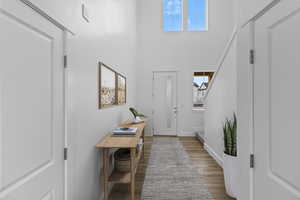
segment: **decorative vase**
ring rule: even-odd
[[[237,157],[228,155],[224,153],[223,162],[223,166],[225,185],[226,191],[228,195],[234,198],[237,198],[238,176],[238,159]]]

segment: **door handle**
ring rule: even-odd
[[[178,111],[176,106],[175,108],[174,106],[173,111],[176,115]]]

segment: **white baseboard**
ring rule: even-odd
[[[200,134],[201,133],[196,133],[196,137],[200,140],[198,141],[202,142],[204,145],[205,141],[204,135]]]
[[[214,159],[219,165],[219,166],[223,168],[222,165],[223,167],[223,160],[210,146],[206,143],[204,144],[204,148],[209,154],[210,155],[214,158]]]
[[[181,137],[188,136],[196,136],[194,132],[190,131],[180,131],[178,136],[183,136]]]

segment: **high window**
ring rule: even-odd
[[[164,25],[164,31],[168,32],[169,31],[181,31],[182,29],[182,0],[164,0],[164,6],[163,4],[164,10],[163,9]]]
[[[207,11],[206,0],[188,0],[188,30],[191,31],[200,31],[207,30],[207,13],[206,15]]]
[[[207,0],[163,0],[163,29],[165,32],[176,31],[185,31],[183,30],[192,31],[204,31],[208,29],[207,22],[208,21],[207,16]]]

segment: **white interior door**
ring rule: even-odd
[[[153,77],[153,107],[154,135],[177,135],[177,72],[154,72]]]
[[[34,11],[17,0],[1,0],[0,6],[0,110],[0,200],[63,200],[64,163],[63,154],[64,140],[63,109],[63,31],[58,28]]]
[[[299,127],[300,123],[300,98],[299,85],[300,63],[300,1],[296,0],[283,0],[255,22],[255,44],[256,58],[254,78],[254,149],[256,159],[254,173],[254,200],[300,200],[300,161],[299,157],[300,147],[299,143],[300,139]]]

